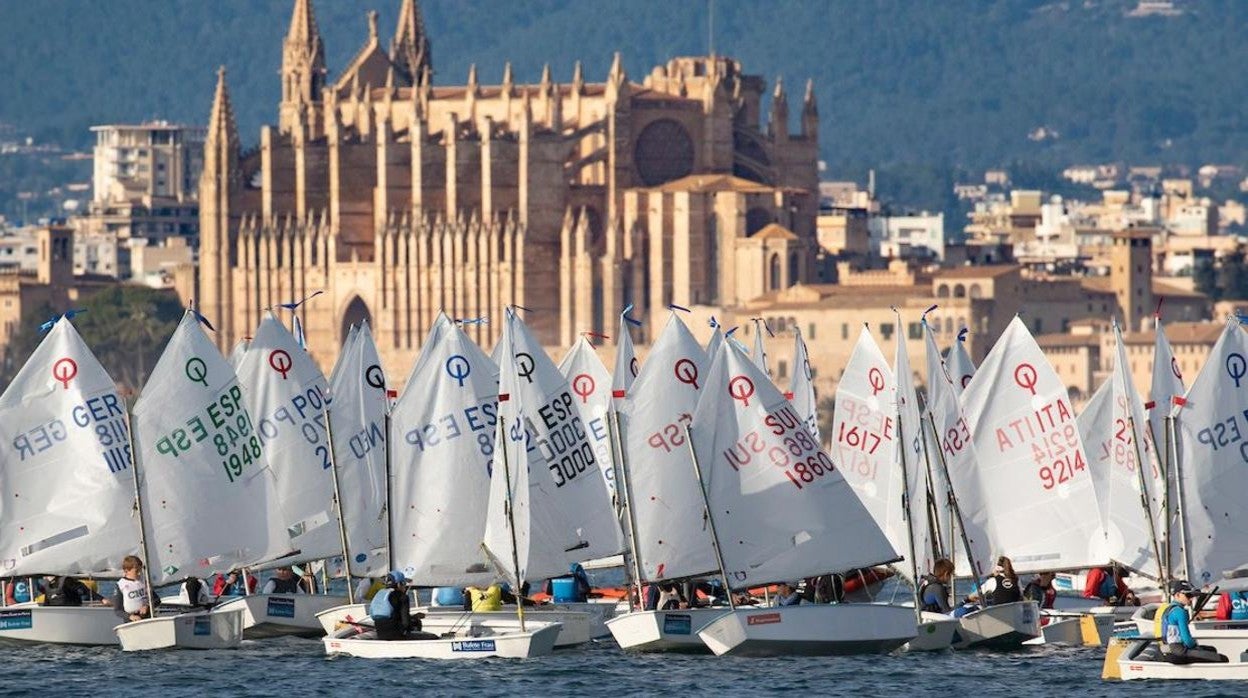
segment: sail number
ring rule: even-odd
[[[1038,475],[1045,490],[1049,490],[1059,484],[1065,483],[1073,479],[1078,471],[1086,471],[1086,461],[1078,440],[1077,431],[1074,424],[1066,422],[1060,430],[1048,432],[1030,442],[1033,459],[1038,467]]]
[[[832,460],[820,450],[818,445],[805,426],[805,422],[787,405],[763,417],[762,427],[749,431],[722,453],[729,466],[739,472],[754,463],[757,456],[759,463],[767,463],[775,467],[786,480],[799,490],[835,470]]]
[[[571,393],[565,391],[537,410],[543,428],[535,437],[535,444],[539,452],[546,460],[557,488],[564,486],[588,470],[599,472],[593,446],[587,441],[587,433],[577,410],[574,406]]]
[[[252,428],[251,418],[242,404],[242,393],[239,385],[235,384],[206,406],[203,415],[194,415],[185,422],[185,427],[178,427],[156,441],[156,452],[177,458],[186,453],[195,445],[208,440],[222,459],[221,463],[229,481],[234,482],[242,473],[243,467],[258,460],[262,451],[259,439]]]
[[[1248,441],[1244,436],[1244,431],[1238,423],[1238,415],[1232,415],[1226,419],[1220,420],[1208,427],[1199,430],[1196,434],[1198,442],[1211,448],[1215,453],[1223,449],[1236,448],[1242,460],[1248,464]],[[1248,410],[1244,410],[1243,416],[1248,422]]]

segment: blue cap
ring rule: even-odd
[[[403,572],[399,570],[393,570],[387,574],[387,582],[395,584],[403,584],[407,581]]]

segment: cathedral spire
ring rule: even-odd
[[[771,111],[769,123],[770,134],[773,139],[788,139],[788,111],[787,96],[784,89],[782,77],[778,77],[775,86],[772,97]]]
[[[430,44],[426,35],[418,0],[403,0],[400,10],[395,36],[391,48],[391,60],[414,85],[424,78],[426,69],[432,67]]]
[[[814,92],[813,79],[808,79],[803,103],[802,120],[802,135],[806,137],[811,137],[817,135],[819,117],[818,116],[817,104]]]
[[[226,70],[224,66],[220,66],[217,73],[218,77],[212,106],[208,123],[205,144],[206,155],[210,150],[215,150],[214,154],[222,152],[230,152],[236,157],[240,142],[226,80]]]
[[[327,73],[324,55],[324,49],[316,22],[311,0],[295,0],[292,11],[290,25],[284,41],[281,72],[282,90],[282,100],[279,109],[279,129],[284,133],[291,133],[300,124],[306,122],[309,106],[320,101]]]

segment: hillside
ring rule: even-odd
[[[1248,4],[1234,0],[1176,0],[1179,16],[1131,17],[1136,0],[1030,0],[914,2],[910,0],[719,0],[714,9],[715,49],[743,61],[747,71],[784,79],[795,101],[807,76],[815,79],[822,122],[822,150],[831,175],[857,175],[868,165],[918,164],[975,169],[1018,161],[1055,165],[1102,160],[1245,163],[1248,159],[1248,129],[1243,127],[1240,100],[1248,90],[1248,42],[1243,41]],[[58,0],[54,2],[0,1],[0,120],[47,139],[83,145],[89,124],[158,117],[198,123],[206,120],[216,65],[226,64],[244,141],[255,143],[259,125],[275,120],[281,43],[292,0]],[[518,80],[537,81],[544,62],[550,62],[556,80],[569,80],[575,59],[582,59],[588,79],[601,81],[617,49],[635,80],[668,57],[707,51],[707,2],[523,0],[422,0],[439,84],[461,84],[473,62],[485,82],[500,80],[504,61],[511,60]],[[314,0],[331,71],[339,70],[366,38],[365,10],[378,8],[384,33],[391,31],[400,0]],[[1039,127],[1058,136],[1035,142],[1027,137]]]

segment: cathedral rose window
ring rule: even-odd
[[[634,153],[634,159],[638,174],[644,185],[655,186],[686,176],[692,172],[694,161],[694,146],[691,137],[682,125],[672,119],[660,119],[649,124],[643,129],[636,142]]]

